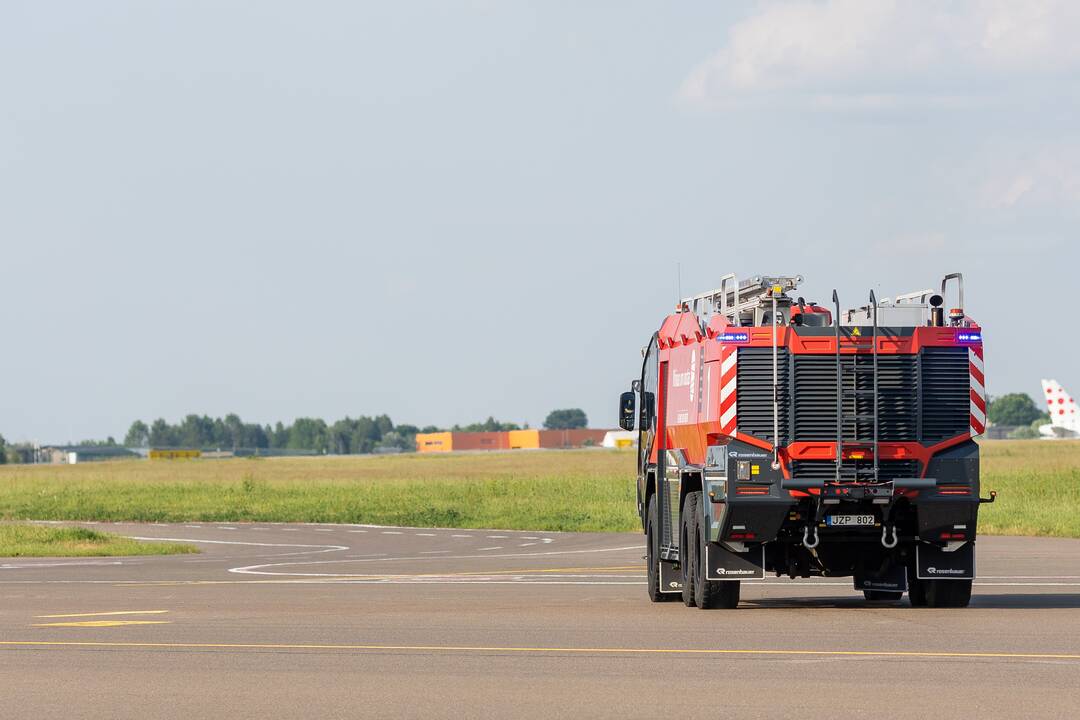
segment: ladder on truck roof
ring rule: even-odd
[[[837,292],[834,288],[832,296],[837,319],[834,323],[836,347],[835,352],[836,384],[836,437],[835,482],[868,480],[875,483],[879,482],[879,380],[878,343],[879,331],[877,310],[878,305],[874,292],[870,290],[868,310],[871,321],[871,364],[865,364],[866,354],[857,352],[847,355],[841,353],[841,343],[840,304]],[[862,448],[869,447],[872,459],[872,468],[861,470],[855,457],[849,471],[844,465],[845,434],[850,427],[851,433],[850,445]],[[872,423],[871,441],[860,441],[860,423]],[[868,397],[872,398],[872,409],[871,413],[859,412],[866,403],[859,400]],[[845,414],[846,399],[851,401],[852,414]]]
[[[685,307],[696,315],[702,325],[706,325],[715,314],[723,315],[734,325],[740,325],[740,315],[759,306],[775,287],[779,286],[782,294],[794,290],[804,281],[802,275],[788,276],[756,276],[739,281],[735,273],[730,273],[721,277],[721,283],[719,288],[680,300],[679,310]]]

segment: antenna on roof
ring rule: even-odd
[[[682,296],[681,291],[681,262],[677,262],[677,287],[676,306],[680,311],[681,309]]]

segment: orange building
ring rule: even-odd
[[[421,433],[416,435],[416,443],[417,451],[423,453],[460,451],[465,450],[504,450],[508,449],[569,448],[591,445],[601,446],[607,430],[576,429],[574,430],[520,430],[505,432],[453,432]]]
[[[504,450],[509,449],[508,432],[439,432],[437,433],[420,433],[416,435],[417,452],[445,452],[469,450]]]

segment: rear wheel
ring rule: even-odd
[[[926,599],[928,607],[943,608],[956,608],[967,607],[970,602],[972,587],[972,580],[942,580],[926,580]]]
[[[863,593],[866,600],[872,602],[895,602],[901,600],[903,595],[903,591],[869,590],[864,590]]]
[[[740,594],[740,581],[717,581],[707,579],[706,545],[708,541],[707,534],[700,522],[695,522],[696,527],[695,540],[696,551],[695,556],[696,604],[700,609],[734,608],[738,605]],[[695,511],[700,512],[701,496],[699,492],[695,496]]]
[[[696,518],[697,506],[696,498],[700,497],[700,493],[690,493],[686,498],[680,516],[680,564],[682,571],[682,600],[687,607],[694,607],[696,600],[695,596],[696,572],[696,553],[697,547],[695,541],[698,523]]]
[[[925,581],[918,579],[914,566],[909,566],[907,571],[908,589],[909,599],[911,603],[912,607],[925,607],[927,603],[926,588]]]

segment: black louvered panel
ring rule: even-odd
[[[970,426],[970,382],[968,352],[967,348],[927,348],[923,351],[922,364],[922,383],[923,397],[922,420],[922,440],[930,442],[936,442],[969,432]]]
[[[794,441],[835,441],[837,432],[836,403],[837,380],[835,355],[796,355],[794,366],[795,409],[794,418]]]
[[[749,434],[773,443],[772,348],[740,348],[738,352],[737,371],[737,428],[739,432]],[[787,349],[778,349],[778,389],[780,438],[779,445],[787,444],[788,413],[790,405],[789,388],[788,353]]]
[[[918,386],[917,357],[913,355],[879,355],[878,363],[879,417],[879,440],[895,442],[910,442],[918,439]]]
[[[836,358],[831,355],[798,355],[795,359],[794,377],[795,396],[794,436],[796,441],[836,441]],[[878,434],[879,441],[897,442],[914,441],[917,437],[918,376],[915,355],[879,355],[878,362],[879,421]],[[843,355],[841,376],[845,394],[843,411],[846,418],[873,414],[873,375],[869,372],[855,372],[854,368],[873,368],[872,355]],[[867,441],[873,440],[873,422],[847,420],[844,427],[844,441]]]
[[[791,462],[792,477],[797,479],[830,480],[835,479],[835,462],[831,460],[804,460]],[[879,462],[879,481],[889,481],[901,478],[911,478],[920,477],[921,467],[917,460],[892,460],[886,459]],[[846,460],[843,466],[843,475],[848,479],[853,478],[857,470],[863,482],[870,480],[873,464],[873,460],[862,460],[856,461]]]

